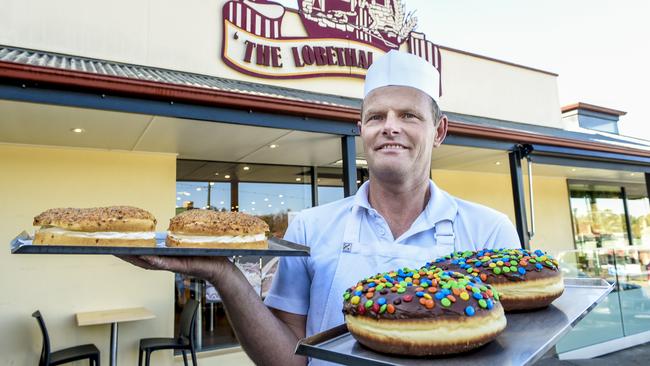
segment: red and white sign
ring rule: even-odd
[[[407,43],[409,52],[425,59],[441,71],[441,56],[438,46],[427,40],[424,34],[415,32],[417,20],[411,13],[407,14],[401,0],[298,0],[299,15],[307,37],[284,37],[282,31],[282,21],[288,11],[283,5],[269,0],[230,0],[223,7],[223,30],[222,57],[226,64],[243,73],[264,78],[301,78],[331,76],[364,77],[367,69],[375,58],[393,49],[399,49],[402,44]]]

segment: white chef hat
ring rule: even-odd
[[[364,88],[364,98],[375,89],[386,86],[406,86],[418,89],[429,95],[434,101],[438,102],[439,96],[440,75],[437,69],[431,64],[422,58],[413,54],[391,50],[386,54],[375,60],[367,71]]]

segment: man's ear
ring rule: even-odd
[[[358,130],[359,134],[361,134],[362,124],[360,120],[357,123]]]
[[[433,146],[436,148],[440,146],[446,137],[448,129],[448,118],[447,116],[443,114],[436,128],[436,133]]]

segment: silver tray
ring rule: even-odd
[[[351,335],[344,324],[300,341],[296,348],[296,354],[347,365],[382,365],[405,365],[409,366],[432,365],[500,365],[531,365],[555,345],[574,326],[601,302],[613,290],[613,285],[602,279],[584,278],[564,278],[565,290],[562,296],[557,299],[548,307],[537,311],[506,314],[507,318],[507,327],[495,340],[475,350],[453,356],[421,358],[403,358],[377,353],[359,344]]]
[[[114,255],[151,255],[174,256],[288,256],[310,256],[310,248],[273,237],[268,240],[269,245],[268,249],[217,249],[187,248],[165,247],[166,233],[156,233],[156,247],[125,247],[91,246],[45,245],[32,245],[32,239],[25,231],[11,241],[10,245],[12,254],[81,254]]]

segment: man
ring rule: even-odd
[[[292,221],[285,236],[287,240],[311,246],[311,257],[283,257],[264,305],[234,265],[225,258],[162,258],[154,257],[132,258],[127,260],[146,268],[165,269],[206,279],[216,287],[220,294],[235,332],[245,351],[258,364],[283,365],[304,365],[307,360],[292,354],[299,339],[325,330],[342,323],[342,295],[345,289],[366,276],[396,268],[422,266],[426,261],[456,250],[502,247],[519,247],[519,240],[515,229],[506,216],[488,208],[452,197],[429,180],[432,150],[440,145],[446,136],[448,121],[437,107],[439,75],[434,67],[417,56],[393,51],[373,63],[367,74],[359,129],[367,158],[370,177],[355,196],[303,211]]]

